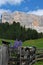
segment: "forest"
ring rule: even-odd
[[[24,27],[19,24],[21,23],[17,22],[17,24],[14,20],[13,24],[9,24],[8,22],[4,23],[0,23],[0,39],[8,39],[17,40],[15,39],[22,40],[22,41],[34,39],[43,38],[43,33],[41,33],[43,32],[39,33],[35,30],[30,28],[25,28],[25,25]]]

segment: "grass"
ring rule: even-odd
[[[43,65],[43,61],[39,61],[34,64],[35,65]]]
[[[0,39],[0,45],[2,45],[2,40],[4,40],[11,43],[13,45],[14,44],[14,40],[10,40],[4,39]]]
[[[36,46],[38,48],[43,48],[43,37],[42,39],[30,40],[24,42],[23,45],[24,46]],[[33,65],[43,65],[43,62],[41,61],[37,62]]]
[[[36,46],[38,48],[43,48],[43,37],[42,39],[30,40],[24,42],[23,45],[24,46]]]
[[[41,39],[32,40],[28,40],[24,42],[23,42],[22,46],[36,46],[38,48],[43,48],[43,38]],[[14,40],[12,40],[0,39],[0,45],[2,45],[2,40],[5,40],[9,42],[13,45],[14,44]],[[43,65],[43,62],[41,60],[40,62],[37,62],[33,65]]]
[[[38,48],[43,48],[43,38],[41,39],[32,40],[28,40],[24,42],[23,42],[22,46],[36,46]],[[14,44],[14,40],[10,40],[4,39],[0,39],[0,45],[2,45],[2,40],[5,40],[9,42],[13,45]]]

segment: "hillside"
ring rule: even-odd
[[[43,48],[43,37],[42,39],[30,40],[23,42],[22,46],[36,46],[38,48]],[[41,61],[37,62],[33,65],[43,65],[43,62]],[[12,43],[12,46],[14,44],[14,40],[5,40],[7,41],[11,43]],[[0,46],[2,44],[2,40],[3,40],[5,39],[0,39]]]
[[[43,37],[42,39],[30,40],[23,42],[22,46],[36,46],[38,48],[43,48]],[[5,40],[11,43],[13,45],[14,44],[14,40]],[[2,40],[4,39],[0,39],[0,46],[2,44]]]
[[[43,39],[37,39],[35,40],[29,40],[24,42],[23,45],[24,46],[36,46],[38,48],[43,48]]]

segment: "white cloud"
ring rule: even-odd
[[[0,18],[2,14],[2,13],[6,12],[10,13],[12,12],[8,9],[9,10],[1,9],[0,10]]]
[[[8,9],[9,10],[0,9],[0,14],[4,13],[5,12],[10,12],[8,13],[12,12]]]
[[[7,3],[16,5],[21,3],[21,2],[25,0],[0,0],[0,6]]]
[[[15,5],[19,4],[23,1],[25,0],[8,0],[6,1],[10,4],[15,4]]]
[[[43,15],[43,9],[40,9],[36,10],[27,12],[28,14],[32,14],[39,15],[39,16]]]

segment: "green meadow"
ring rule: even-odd
[[[22,46],[36,46],[36,48],[43,48],[43,37],[42,39],[38,39],[32,40],[28,40],[22,43]],[[0,45],[2,45],[2,40],[8,41],[9,42],[13,45],[14,44],[14,40],[12,40],[0,39]]]
[[[22,43],[22,46],[36,46],[38,48],[43,48],[43,37],[42,39],[38,39],[32,40],[28,40]],[[14,44],[14,40],[12,40],[0,39],[0,45],[2,45],[2,40],[4,40],[9,42],[13,45]],[[43,62],[41,61],[37,62],[33,65],[43,65]]]
[[[23,46],[36,46],[36,48],[43,48],[43,37],[42,39],[30,40],[23,42]]]

